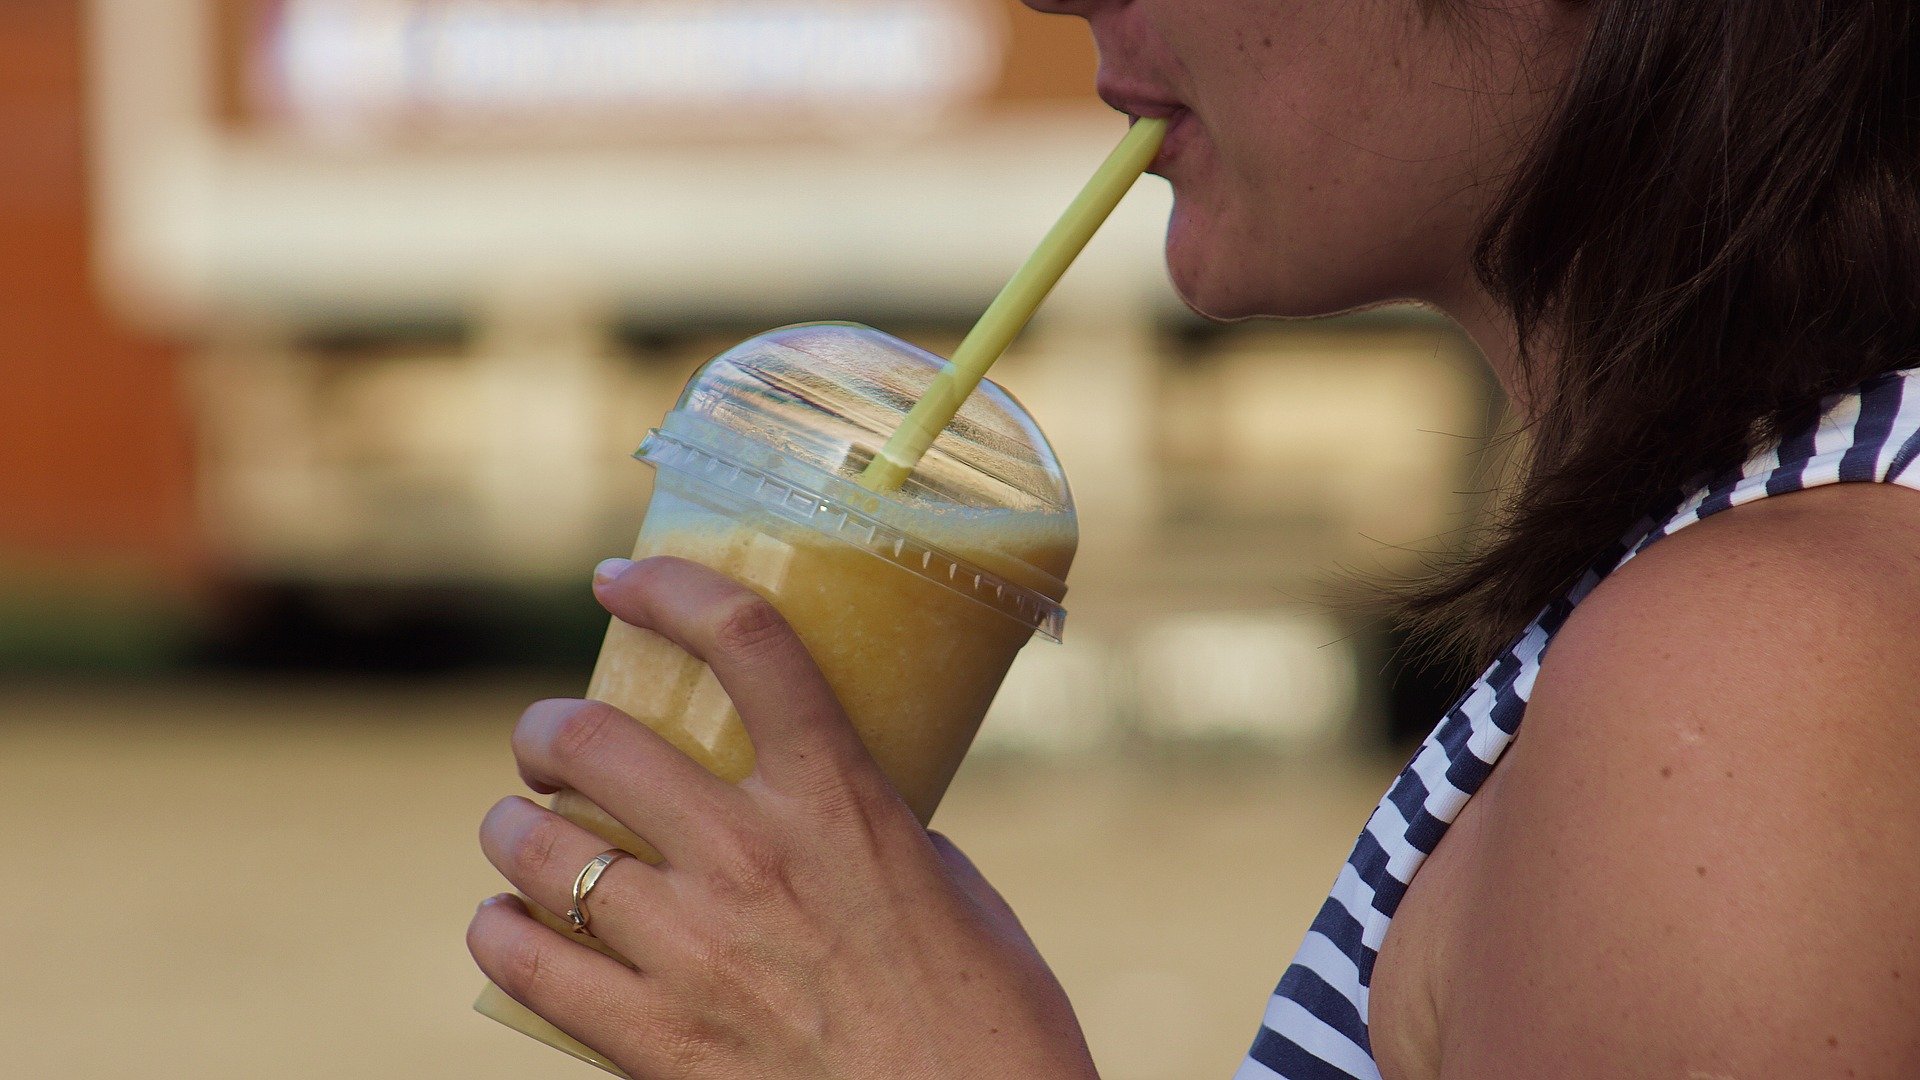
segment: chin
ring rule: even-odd
[[[1213,243],[1206,232],[1185,219],[1177,207],[1166,238],[1166,261],[1172,284],[1183,303],[1196,314],[1208,319],[1225,322],[1242,320],[1267,314],[1254,294],[1264,290],[1246,288],[1251,284],[1240,260]]]
[[[1275,257],[1276,253],[1250,240],[1248,232],[1182,215],[1177,205],[1167,234],[1166,261],[1174,288],[1185,305],[1203,318],[1226,323],[1261,317],[1310,318],[1329,316],[1386,302],[1388,298],[1340,286],[1339,275],[1290,266]]]
[[[1207,276],[1182,273],[1181,265],[1169,259],[1169,267],[1175,291],[1185,306],[1200,317],[1217,322],[1235,322],[1274,314],[1267,307],[1234,290],[1221,288],[1215,280]]]

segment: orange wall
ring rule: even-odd
[[[116,326],[95,294],[88,269],[89,218],[85,195],[80,0],[10,0],[0,4],[0,569],[10,563],[115,564],[151,572],[164,583],[184,583],[191,575],[195,555],[187,415],[178,384],[177,349]]]

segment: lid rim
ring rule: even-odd
[[[789,522],[857,548],[1013,620],[1057,644],[1062,641],[1066,611],[1059,602],[1034,589],[1012,582],[853,506],[831,494],[694,442],[676,433],[653,428],[633,457],[657,468],[672,471],[726,493],[745,497]],[[790,463],[806,472],[820,471],[802,462]],[[936,576],[936,563],[945,570]],[[823,473],[826,480],[839,479]]]

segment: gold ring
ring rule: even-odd
[[[566,913],[566,917],[572,924],[574,933],[590,935],[589,926],[590,917],[586,905],[586,900],[609,865],[623,857],[631,857],[630,853],[619,849],[611,849],[598,855],[583,867],[575,879],[572,890],[573,907]]]

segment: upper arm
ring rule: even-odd
[[[1470,805],[1475,859],[1452,901],[1461,913],[1442,984],[1444,1075],[1450,1078],[1603,1078],[1920,1077],[1920,498],[1888,488],[1826,496],[1824,488],[1707,521],[1662,541],[1598,588],[1557,636],[1533,693],[1524,725],[1498,770]]]

